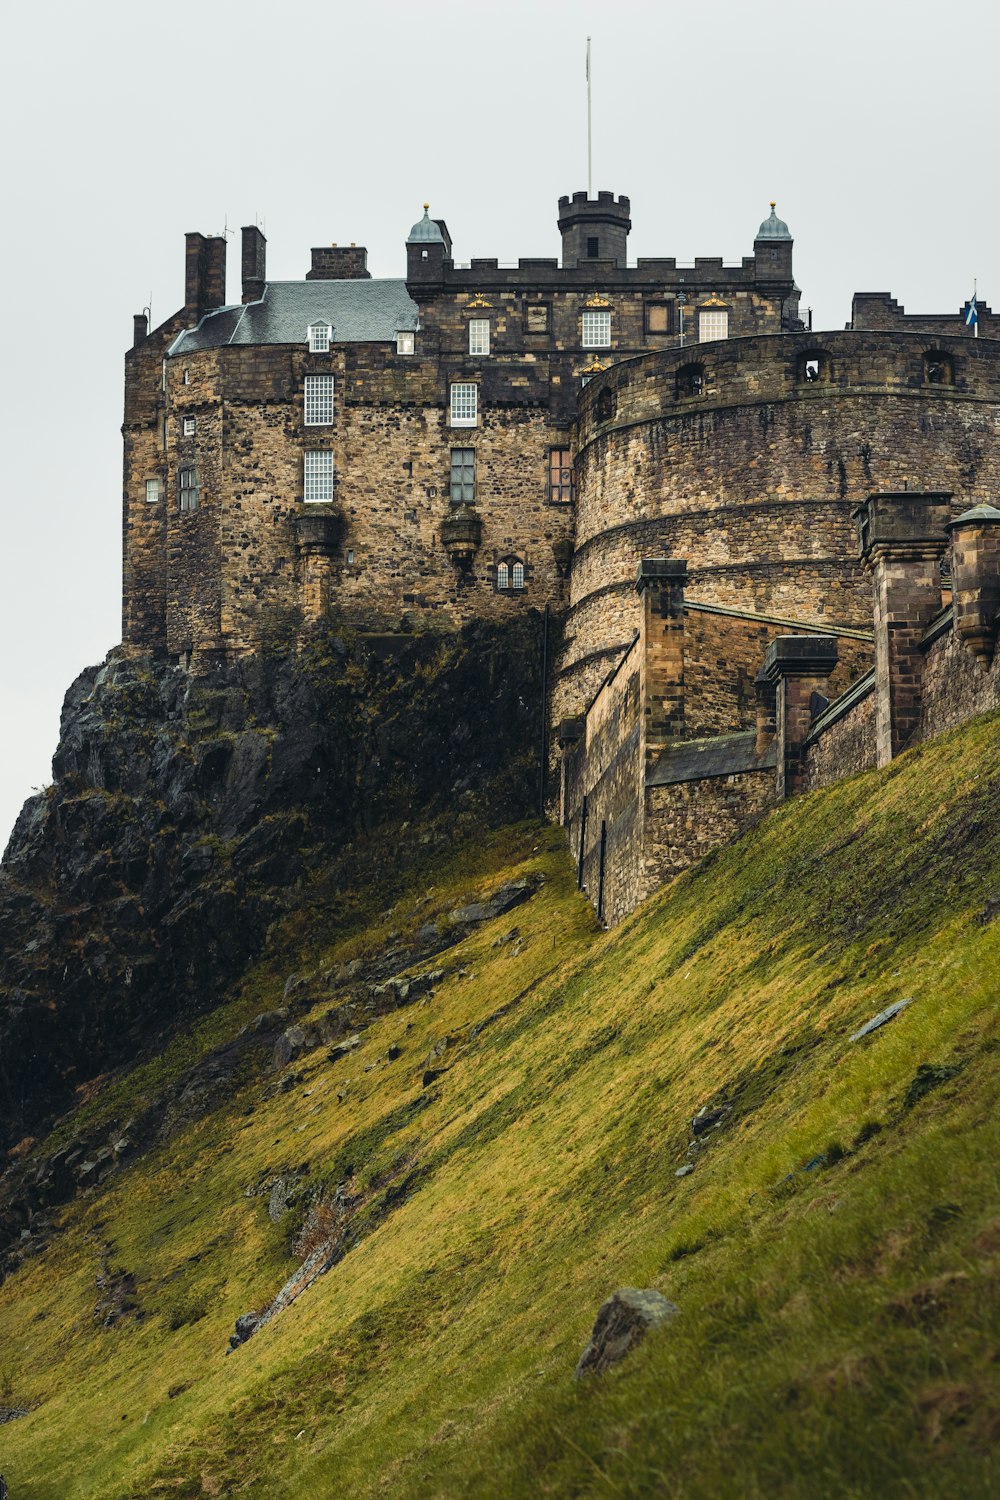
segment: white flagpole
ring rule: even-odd
[[[588,160],[587,183],[587,191],[588,199],[592,198],[592,140],[591,117],[591,37],[587,36],[586,61],[587,99],[587,152]]]

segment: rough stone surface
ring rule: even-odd
[[[576,1367],[575,1379],[590,1374],[600,1375],[623,1358],[654,1328],[670,1322],[681,1312],[678,1306],[653,1289],[620,1288],[600,1308],[588,1343]]]
[[[332,647],[341,636],[319,633],[306,650],[242,659],[197,675],[178,666],[117,657],[80,675],[66,695],[52,787],[27,801],[11,836],[0,874],[0,1051],[17,1064],[0,1072],[0,1118],[9,1139],[16,1142],[87,1079],[127,1057],[177,1019],[210,1008],[260,947],[268,927],[307,871],[404,809],[497,821],[523,816],[537,805],[540,621],[524,617],[508,628],[477,623],[450,637],[397,638],[397,655],[379,659],[352,637],[344,655]]]

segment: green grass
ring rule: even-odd
[[[323,1047],[294,1066],[304,1075],[294,1089],[269,1096],[267,1076],[62,1213],[61,1234],[0,1289],[0,1379],[31,1415],[0,1429],[0,1463],[14,1498],[238,1495],[443,1497],[632,1496],[971,1496],[997,1491],[994,1449],[1000,1430],[1000,1212],[997,1089],[1000,922],[980,920],[1000,881],[1000,718],[992,715],[909,754],[893,765],[784,807],[605,935],[577,892],[560,831],[527,824],[428,860],[375,916],[362,899],[349,922],[315,889],[226,1008],[181,1043],[184,1061],[273,1004],[291,967],[312,976],[321,1012],[321,972],[524,870],[545,876],[537,896],[447,953],[448,976],[431,998],[377,1020],[353,1055],[332,1063]],[[363,1197],[408,1177],[416,1186],[396,1207],[359,1217],[357,1243],[335,1268],[242,1349],[223,1355],[236,1316],[267,1302],[294,1267],[288,1232],[247,1189],[274,1172],[308,1169],[309,1182],[346,1180]],[[570,1379],[599,1303],[618,1285],[654,1285],[681,1306],[682,1316],[600,1381]],[[105,1329],[94,1322],[95,1278],[108,1265],[133,1272],[142,1316]],[[726,1100],[733,1108],[683,1179],[690,1119],[703,1103]],[[116,1080],[87,1107],[124,1109],[150,1084],[138,1073]],[[914,1003],[862,1043],[848,1038],[871,1015],[903,996]],[[425,1091],[420,1080],[431,1048],[447,1035],[443,1076]],[[524,948],[494,940],[517,925]]]

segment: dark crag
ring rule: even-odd
[[[104,666],[83,672],[66,695],[52,786],[25,803],[0,868],[0,1139],[11,1144],[68,1101],[74,1088],[134,1054],[138,1046],[191,1014],[209,1009],[262,945],[269,925],[302,879],[331,864],[351,840],[356,870],[367,835],[395,820],[422,817],[492,825],[524,815],[537,796],[541,690],[541,618],[534,613],[510,625],[475,623],[454,634],[365,638],[322,629],[302,651],[274,649],[195,676],[175,665],[111,656]],[[399,840],[399,862],[406,859],[406,833]]]

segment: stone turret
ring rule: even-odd
[[[627,262],[627,239],[631,226],[629,197],[621,196],[616,200],[612,191],[600,191],[596,199],[589,199],[583,191],[559,198],[558,226],[562,237],[562,265],[564,270],[585,264],[589,261],[605,262],[624,268]]]

